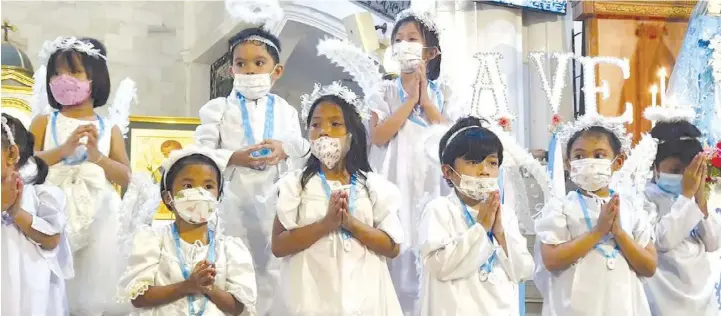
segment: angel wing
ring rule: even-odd
[[[330,38],[319,41],[317,46],[318,54],[327,57],[331,62],[340,67],[346,72],[352,76],[354,81],[358,84],[363,91],[365,103],[379,102],[380,89],[383,81],[379,66],[372,57],[357,47],[346,40]],[[375,107],[369,104],[371,108]]]
[[[651,168],[657,152],[658,141],[649,134],[645,134],[637,145],[632,149],[630,154],[624,163],[622,168],[618,172],[614,173],[609,186],[618,192],[630,192],[634,199],[642,199],[645,186],[648,181],[652,178],[653,174]]]
[[[161,201],[159,185],[154,183],[150,175],[146,173],[133,173],[127,190],[123,197],[119,216],[120,224],[119,240],[121,244],[119,246],[120,251],[124,254],[123,258],[127,258],[130,253],[134,236],[140,229],[150,228],[153,217]]]
[[[136,83],[129,78],[125,78],[120,84],[117,90],[116,90],[114,99],[109,109],[108,119],[110,123],[110,127],[114,125],[119,127],[123,136],[126,137],[128,131],[130,110],[130,105],[132,101],[136,100],[137,96],[137,92]]]
[[[52,112],[52,108],[49,104],[47,93],[47,87],[46,83],[47,79],[47,69],[45,65],[41,65],[35,72],[33,77],[34,81],[33,88],[33,95],[30,104],[32,112],[31,115],[31,119],[39,115],[44,115],[48,114]]]

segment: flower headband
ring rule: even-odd
[[[7,138],[11,146],[12,145],[16,145],[12,131],[13,130],[9,127],[8,122],[6,117],[2,117],[2,122],[1,120],[2,128],[2,129],[6,135]]]
[[[404,19],[409,17],[413,17],[421,23],[432,32],[439,36],[441,32],[440,28],[434,21],[433,17],[430,12],[417,10],[418,9],[409,8],[404,10],[397,14],[395,21],[397,23]]]
[[[106,57],[100,53],[100,49],[94,47],[92,43],[78,39],[75,37],[58,37],[52,41],[45,41],[38,55],[39,60],[42,65],[46,65],[53,54],[58,51],[63,51],[74,50],[85,54],[95,58],[101,58],[106,61]]]
[[[301,96],[301,118],[304,122],[308,119],[312,105],[319,99],[324,96],[332,95],[340,98],[354,107],[356,111],[364,121],[370,119],[370,111],[367,105],[358,98],[355,92],[342,85],[339,81],[336,81],[324,87],[317,83],[315,84],[313,92],[309,95],[305,94]]]
[[[572,137],[579,132],[587,130],[593,127],[601,127],[611,132],[619,139],[622,148],[622,152],[626,153],[630,153],[632,145],[632,139],[625,129],[625,124],[633,122],[633,108],[631,104],[627,103],[625,112],[621,117],[615,118],[611,118],[605,117],[597,113],[591,113],[583,115],[573,122],[568,122],[559,126],[557,134],[559,143],[565,148]]]

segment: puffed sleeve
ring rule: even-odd
[[[279,180],[277,184],[278,188],[278,195],[276,203],[276,213],[279,220],[286,230],[291,230],[299,227],[298,222],[298,211],[301,200],[301,193],[300,178],[302,171],[298,169],[297,171],[288,173]]]
[[[63,191],[57,187],[49,185],[33,185],[36,198],[34,207],[36,211],[31,226],[33,229],[46,235],[55,235],[63,232],[66,224],[66,218],[64,212],[66,201]]]
[[[257,298],[256,281],[254,267],[251,255],[247,248],[239,238],[224,236],[224,247],[228,262],[227,265],[227,278],[225,290],[233,296],[236,300],[244,305],[244,311],[242,315],[256,315],[256,302]]]
[[[502,265],[510,280],[516,283],[531,279],[534,271],[534,260],[528,249],[528,244],[526,238],[521,234],[516,214],[512,207],[505,206],[501,209],[502,215],[502,223],[505,232],[507,253],[500,248],[498,252],[499,262]]]
[[[699,226],[699,234],[703,243],[704,243],[707,252],[713,252],[721,248],[721,217],[718,212],[721,210],[709,207],[708,210],[708,216],[706,219],[702,220]]]
[[[420,253],[425,268],[436,278],[442,281],[450,281],[465,278],[479,271],[480,267],[490,258],[496,248],[487,237],[487,233],[480,223],[476,223],[466,230],[459,234],[455,233],[451,230],[452,224],[446,198],[440,196],[428,204],[423,212],[419,231]]]
[[[633,207],[634,214],[634,218],[633,233],[634,239],[639,245],[643,247],[647,247],[649,243],[654,241],[655,238],[654,229],[649,220],[648,213],[643,210],[643,201],[640,201],[636,203],[631,203]]]
[[[155,277],[158,271],[162,248],[163,234],[159,231],[149,228],[139,230],[133,241],[133,247],[128,261],[128,265],[125,271],[118,281],[118,293],[117,297],[120,302],[128,302],[135,299],[139,296],[144,294],[149,288],[155,284]],[[169,228],[163,227],[167,230]]]
[[[673,249],[683,241],[689,234],[703,219],[703,214],[693,200],[689,199],[682,195],[671,205],[671,209],[663,214],[656,204],[652,201],[654,196],[648,193],[645,195],[643,207],[645,210],[644,218],[653,228],[657,239],[656,244],[660,252],[667,252]]]
[[[544,207],[541,212],[541,216],[537,219],[534,224],[537,237],[543,244],[556,245],[572,240],[572,236],[567,225],[567,218],[564,209],[564,205],[565,199],[551,199]]]
[[[388,181],[381,175],[370,172],[367,176],[367,183],[371,196],[371,201],[373,205],[373,218],[374,226],[387,234],[397,244],[402,244],[404,241],[404,234],[398,213],[401,202],[401,193],[397,186]]]
[[[370,102],[370,110],[378,116],[378,122],[385,120],[392,112],[391,102],[399,102],[399,97],[397,93],[396,81],[392,80],[385,80],[381,86],[380,90],[380,94],[374,96],[374,102]]]
[[[233,151],[221,148],[221,138],[220,127],[223,121],[226,107],[226,98],[221,97],[212,100],[205,104],[199,111],[199,115],[201,123],[196,129],[195,134],[196,142],[201,146],[216,149],[216,155],[223,161],[229,162],[232,155]]]

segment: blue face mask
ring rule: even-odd
[[[682,180],[683,174],[678,174],[660,173],[657,179],[656,178],[656,183],[660,189],[668,193],[676,195],[680,195],[682,192]]]

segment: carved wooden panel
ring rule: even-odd
[[[660,19],[670,21],[679,20],[687,21],[697,1],[592,1],[573,1],[572,8],[575,20],[584,20],[595,17],[600,18],[652,19]]]

